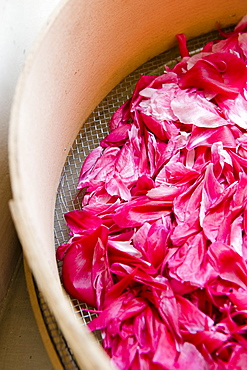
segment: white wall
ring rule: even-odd
[[[8,287],[13,272],[20,255],[21,249],[19,245],[12,221],[8,205],[11,195],[8,162],[8,130],[11,107],[13,97],[18,78],[26,57],[38,33],[48,20],[49,16],[59,1],[60,0],[0,0],[0,309]]]

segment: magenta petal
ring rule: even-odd
[[[231,369],[244,370],[246,369],[247,359],[247,349],[239,346],[236,346],[236,348],[233,352],[229,361],[229,368]]]
[[[171,239],[174,244],[175,245],[180,246],[187,241],[189,241],[189,237],[192,235],[200,232],[201,228],[199,221],[199,211],[198,209],[193,211],[195,212],[187,216],[186,220],[185,220],[174,227],[173,231],[171,235]]]
[[[62,261],[63,260],[66,253],[69,248],[70,248],[71,244],[70,242],[62,244],[57,248],[56,253],[56,258],[60,261]]]
[[[212,242],[216,241],[219,231],[220,227],[222,224],[225,218],[225,205],[223,202],[216,207],[215,207],[211,210],[209,209],[204,218],[202,223],[202,227],[206,237]]]
[[[140,91],[149,86],[151,83],[157,76],[153,75],[142,75],[138,81],[135,87],[134,91],[132,95],[131,102],[131,109],[134,110],[134,109],[139,103],[142,97],[139,95]]]
[[[147,247],[145,251],[148,259],[155,268],[158,268],[162,263],[166,254],[167,250],[167,240],[169,233],[170,230],[166,228],[163,224],[159,224],[155,223],[150,227],[147,237]]]
[[[199,177],[199,173],[195,170],[191,168],[186,167],[183,163],[179,162],[174,163],[171,161],[163,168],[165,168],[166,174],[166,178],[170,183],[175,185],[178,184],[180,185],[188,183],[190,181],[195,179]]]
[[[108,291],[113,285],[113,280],[112,276],[110,272],[110,268],[107,254],[107,250],[106,246],[107,242],[106,238],[108,233],[106,231],[105,235],[98,239],[94,249],[94,253],[92,263],[92,278],[93,286],[95,290],[96,294],[96,300],[97,304],[96,307],[101,310],[105,303],[105,298]]]
[[[228,341],[230,335],[229,335],[211,330],[205,330],[198,332],[196,335],[196,342],[202,343],[206,346],[207,350],[211,353],[213,353]]]
[[[67,212],[64,217],[68,226],[74,234],[80,234],[85,233],[87,234],[96,229],[102,224],[102,220],[99,217],[95,216],[89,212],[84,210],[78,210],[80,211],[74,210],[76,211]]]
[[[130,114],[129,110],[130,106],[130,99],[129,99],[115,111],[110,121],[110,122],[109,126],[111,131],[117,128],[126,123],[127,123],[130,118]]]
[[[241,18],[241,19],[237,24],[234,29],[235,33],[242,32],[246,31],[247,27],[247,15],[246,15]]]
[[[162,365],[163,368],[168,369],[172,369],[174,368],[175,360],[177,353],[174,340],[171,334],[164,325],[160,325],[158,328],[157,333],[158,344],[155,351],[154,355],[153,360],[154,363]],[[165,357],[164,353],[166,353]]]
[[[186,36],[183,34],[177,34],[176,37],[178,41],[179,48],[180,54],[182,58],[185,57],[189,57],[189,53],[186,43]]]
[[[142,116],[143,121],[148,128],[155,136],[161,140],[165,140],[167,139],[167,135],[164,129],[164,126],[161,121],[156,120],[152,117],[143,113],[141,113],[141,118]]]
[[[208,256],[211,264],[222,279],[232,282],[238,285],[244,289],[247,289],[247,269],[246,264],[243,258],[235,251],[229,246],[220,242],[216,242],[211,244],[208,251]]]
[[[198,180],[179,195],[175,198],[173,203],[174,213],[176,216],[179,222],[177,223],[184,222],[192,216],[192,219],[195,212],[195,211],[199,209],[201,203],[202,197],[202,190],[203,184],[200,178]]]
[[[96,298],[96,293],[94,285],[92,266],[95,247],[99,238],[105,239],[106,227],[101,226],[89,235],[80,238],[76,238],[75,240],[71,245],[64,257],[62,269],[62,278],[65,289],[74,297],[84,302],[93,307],[97,307]]]
[[[120,177],[121,176],[113,175],[108,181],[105,186],[107,193],[112,196],[117,196],[126,201],[131,199],[131,195],[130,191]]]
[[[222,126],[217,128],[211,129],[210,128],[206,129],[201,127],[195,127],[193,130],[188,143],[187,145],[187,149],[192,149],[197,147],[201,145],[211,147],[213,143],[218,142],[222,142],[222,143],[224,147],[235,148],[236,146],[236,141],[233,134],[232,133],[231,129],[227,126]]]
[[[182,282],[188,282],[194,286],[204,287],[207,282],[211,277],[215,275],[210,267],[206,258],[206,240],[202,232],[195,235],[190,237],[189,237],[185,244],[178,249],[176,253],[168,260],[169,272],[171,276]]]
[[[149,265],[151,264],[144,259],[140,257],[142,257],[141,253],[138,257],[132,253],[131,252],[130,254],[128,250],[121,249],[117,247],[115,243],[110,240],[109,239],[108,248],[108,253],[110,265],[117,263],[124,264],[129,265],[127,266],[132,266],[133,268],[138,267],[145,270],[149,273],[151,274],[155,273],[155,269]],[[137,249],[136,252],[138,252]],[[132,252],[131,250],[129,251]]]
[[[181,296],[176,296],[176,298],[179,308],[179,321],[182,328],[184,328],[189,331],[189,332],[194,334],[201,331],[206,330],[213,326],[214,322],[210,317],[206,315],[202,312],[192,303],[188,300],[184,298]]]
[[[143,175],[139,177],[135,185],[131,190],[132,196],[139,196],[146,195],[148,191],[152,189],[155,185],[153,179],[149,176],[145,174],[143,174]]]
[[[245,64],[239,57],[232,53],[212,53],[199,60],[192,68],[185,73],[181,79],[180,84],[182,88],[191,87],[195,87],[209,91],[212,91],[230,98],[235,98],[242,90],[245,85],[247,76],[247,72]]]
[[[87,303],[89,306],[96,307],[96,293],[92,285],[92,274],[91,270],[92,266],[92,250],[90,258],[86,257],[83,249],[80,244],[75,244],[68,250],[63,261],[62,276],[63,283],[65,288],[70,295],[82,301]]]
[[[133,269],[131,273],[125,276],[111,287],[110,288],[106,293],[104,304],[104,307],[110,306],[116,299],[118,299],[127,288],[127,287],[131,285],[131,284],[134,280],[135,275],[137,270],[137,268],[135,269]]]
[[[111,272],[116,275],[120,277],[126,277],[126,275],[134,274],[133,275],[133,280],[142,284],[163,290],[167,287],[166,279],[161,276],[153,277],[148,272],[148,270],[135,269],[134,267],[121,263],[113,263],[111,266]]]
[[[228,293],[228,296],[232,302],[238,309],[239,310],[246,310],[247,304],[247,297],[246,290],[240,291],[239,290],[237,291],[235,290],[234,292],[230,293]]]
[[[114,221],[121,227],[133,227],[140,226],[146,221],[154,221],[159,219],[163,216],[169,215],[171,211],[172,201],[159,201],[151,200],[144,196],[143,196],[124,204],[120,206],[113,217]]]
[[[130,126],[129,124],[125,124],[123,125],[118,127],[111,131],[100,143],[100,144],[102,147],[113,146],[121,146],[127,140],[128,136],[128,131],[130,130]]]
[[[92,331],[99,330],[101,330],[107,327],[112,319],[113,318],[117,317],[122,306],[123,297],[120,297],[122,298],[111,302],[112,304],[110,305],[101,312],[98,317],[94,318],[92,321],[87,324],[89,329]]]

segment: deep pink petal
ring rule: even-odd
[[[118,209],[113,217],[114,221],[121,227],[133,227],[140,226],[146,221],[155,221],[168,214],[170,214],[171,210],[172,202],[170,201],[161,201],[151,200],[144,196],[143,196],[122,205]]]
[[[247,76],[247,72],[245,64],[239,57],[231,53],[213,53],[204,57],[200,60],[190,69],[184,74],[180,82],[180,86],[184,88],[194,87],[217,93],[234,99],[242,90],[245,85]]]
[[[99,238],[105,240],[107,232],[106,227],[101,226],[89,235],[76,239],[67,251],[63,260],[62,273],[62,278],[65,289],[74,297],[86,303],[90,306],[97,307],[96,297],[96,293],[94,285],[92,268],[93,264],[93,259],[95,248]]]
[[[178,41],[178,43],[180,54],[182,58],[184,57],[188,57],[189,55],[189,53],[186,42],[186,36],[183,34],[177,34],[176,37]]]
[[[193,130],[188,143],[187,146],[188,149],[192,149],[197,147],[200,146],[206,146],[211,147],[213,143],[218,142],[222,142],[222,143],[224,147],[235,148],[236,146],[236,141],[234,136],[229,126],[222,126],[217,128],[211,129],[210,128],[206,129],[201,127],[195,127]]]
[[[86,233],[87,234],[98,228],[102,223],[102,220],[88,211],[84,210],[73,210],[75,211],[68,212],[64,215],[67,225],[74,234],[82,234]]]
[[[181,296],[176,296],[176,298],[179,308],[179,320],[181,327],[189,331],[189,332],[194,334],[202,331],[207,330],[213,326],[214,322],[210,317],[206,315],[201,311],[192,303],[187,299],[186,299]]]
[[[100,144],[102,147],[113,146],[121,146],[128,138],[128,132],[130,129],[130,125],[128,124],[124,124],[120,126],[111,131],[103,140],[101,140]]]
[[[128,100],[116,110],[112,116],[111,121],[110,119],[109,127],[111,131],[121,126],[122,125],[127,123],[130,118],[130,110],[129,112],[130,106],[130,99]]]
[[[155,136],[161,140],[165,140],[167,139],[167,135],[162,122],[155,119],[151,116],[144,114],[146,113],[141,113],[141,118],[142,116],[143,121],[147,127]]]
[[[222,279],[230,281],[238,285],[244,289],[247,289],[247,269],[246,264],[242,257],[231,247],[225,244],[218,242],[216,242],[211,244],[208,251],[208,256],[210,260],[210,263]]]

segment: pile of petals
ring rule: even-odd
[[[64,287],[72,296],[97,309],[98,315],[88,326],[91,331],[101,330],[104,348],[119,369],[138,369],[242,370],[247,368],[247,142],[247,17],[243,17],[232,33],[222,34],[223,38],[206,44],[202,51],[189,57],[184,34],[177,36],[182,58],[173,69],[166,68],[161,76],[143,75],[138,82],[131,98],[114,113],[110,122],[110,132],[88,156],[82,166],[78,186],[79,190],[86,189],[81,209],[64,214],[71,233],[69,241],[58,248],[57,258],[63,261],[62,276]]]

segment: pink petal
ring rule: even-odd
[[[88,234],[99,227],[102,223],[102,220],[88,211],[84,210],[73,210],[75,211],[68,212],[64,215],[67,225],[74,234],[84,234],[82,233]]]
[[[167,241],[169,233],[170,230],[166,228],[163,224],[153,223],[155,224],[152,224],[148,232],[147,237],[147,241],[146,245],[145,254],[148,259],[152,265],[153,267],[157,268],[161,265],[164,259],[165,255],[167,251]]]
[[[99,238],[96,244],[94,249],[94,253],[92,263],[92,278],[93,286],[95,290],[96,294],[96,306],[98,309],[102,309],[104,305],[106,295],[109,290],[114,284],[112,276],[110,272],[109,262],[108,260],[106,244],[106,240],[102,240],[102,238]]]
[[[95,247],[99,238],[105,240],[107,231],[105,227],[101,226],[100,227],[87,236],[75,239],[75,240],[71,245],[64,257],[62,269],[62,279],[66,290],[74,297],[86,303],[90,306],[97,307],[96,298],[96,292],[94,286],[92,266],[93,266],[93,259]]]
[[[195,92],[192,92],[184,90],[179,90],[174,98],[171,102],[171,107],[176,117],[183,123],[187,125],[194,125],[198,127],[213,128],[222,126],[228,124],[228,122],[218,114],[213,103],[210,102]]]
[[[196,233],[200,232],[201,228],[199,221],[199,210],[197,209],[198,210],[195,209],[193,213],[189,215],[187,215],[186,220],[182,221],[184,222],[179,222],[177,226],[175,226],[172,233],[171,234],[171,239],[174,245],[179,246],[180,246],[188,240],[190,236]]]
[[[243,348],[239,346],[236,346],[236,348],[233,352],[229,361],[229,369],[245,370],[246,369],[247,359],[247,352],[246,348]]]
[[[227,245],[219,242],[216,242],[211,244],[208,251],[208,255],[210,263],[222,279],[233,282],[234,283],[245,289],[247,288],[247,269],[246,264],[242,257],[235,251]]]
[[[155,364],[159,364],[163,366],[162,367],[166,369],[166,368],[170,369],[174,368],[175,360],[177,353],[175,345],[174,340],[171,334],[164,325],[160,325],[158,329],[158,334],[157,332],[158,340],[158,344],[154,354],[153,361]],[[166,356],[164,356],[164,351],[166,354]]]
[[[230,244],[237,253],[241,256],[243,256],[242,246],[243,244],[242,236],[243,230],[243,218],[242,216],[238,216],[232,223],[230,233]]]
[[[177,362],[174,367],[175,368],[181,370],[188,370],[186,369],[195,370],[207,370],[209,369],[208,364],[204,358],[201,354],[192,343],[185,342],[182,347],[180,355]]]
[[[220,107],[228,120],[237,125],[241,128],[246,129],[247,129],[247,102],[244,96],[240,94],[235,98],[237,99],[227,99],[218,102],[219,107]]]
[[[130,105],[130,99],[129,99],[114,112],[110,121],[109,127],[111,131],[126,123],[127,123],[130,118],[130,111],[129,113]]]
[[[176,296],[177,301],[179,308],[179,319],[180,325],[191,333],[195,334],[195,333],[206,330],[213,326],[214,322],[210,317],[206,315],[201,311],[192,303],[188,300],[184,298],[181,296]]]
[[[115,175],[112,175],[108,180],[105,186],[107,193],[112,196],[117,196],[121,198],[122,199],[127,201],[131,199],[131,194],[129,189],[128,188],[119,176]]]
[[[186,36],[183,34],[177,34],[176,37],[178,41],[178,43],[180,54],[183,59],[183,57],[187,57],[189,56],[189,52],[186,44]]]
[[[133,227],[140,226],[146,221],[155,221],[168,214],[170,214],[171,210],[172,203],[170,200],[166,201],[161,201],[151,200],[144,196],[142,196],[128,202],[119,207],[115,214],[114,213],[113,220],[121,227]]]
[[[194,236],[190,236],[183,246],[179,248],[175,254],[168,260],[169,274],[182,282],[188,282],[195,286],[204,287],[206,283],[213,275],[212,269],[208,265],[206,257],[206,239],[202,233],[199,233]]]
[[[206,56],[201,59],[181,77],[180,86],[184,88],[193,87],[215,92],[224,96],[231,98],[235,98],[242,90],[246,83],[247,73],[245,64],[237,55],[230,53],[216,53],[216,52]]]
[[[124,124],[120,126],[111,131],[103,140],[101,140],[100,144],[102,147],[113,146],[121,146],[128,138],[128,132],[130,129],[130,125],[128,124]]]
[[[165,186],[161,186],[154,188],[150,189],[147,193],[147,197],[151,199],[162,200],[169,200],[174,199],[174,197],[178,195],[181,191],[178,187],[174,186],[170,186],[164,185]]]
[[[164,125],[162,122],[163,121],[159,121],[151,116],[144,114],[146,113],[141,112],[141,116],[143,120],[143,121],[147,127],[155,136],[161,140],[166,140],[167,138],[167,136]]]
[[[247,15],[245,15],[245,17],[244,15],[235,27],[234,30],[237,34],[237,32],[242,32],[246,31],[247,23]]]
[[[101,146],[98,146],[90,152],[83,163],[80,174],[79,178],[79,182],[80,184],[80,180],[84,178],[86,176],[87,172],[92,170],[93,167],[101,155],[103,150]]]
[[[217,180],[214,174],[213,168],[213,164],[211,162],[207,167],[205,175],[204,186],[202,192],[202,199],[200,213],[200,224],[203,225],[203,220],[208,209],[217,201],[218,197],[222,194],[224,190],[224,186]]]
[[[229,126],[221,126],[221,127],[210,129],[212,128],[207,128],[207,129],[200,127],[195,127],[193,130],[188,143],[187,145],[187,149],[192,149],[197,147],[201,145],[211,147],[213,143],[218,142],[222,142],[222,143],[224,147],[235,148],[236,146],[236,141],[234,136]]]
[[[176,116],[175,116],[171,107],[171,103],[175,96],[178,88],[177,83],[171,82],[163,85],[162,88],[156,90],[152,95],[150,99],[141,101],[140,106],[141,111],[146,115],[152,116],[157,122],[161,121],[171,121],[176,120]]]

